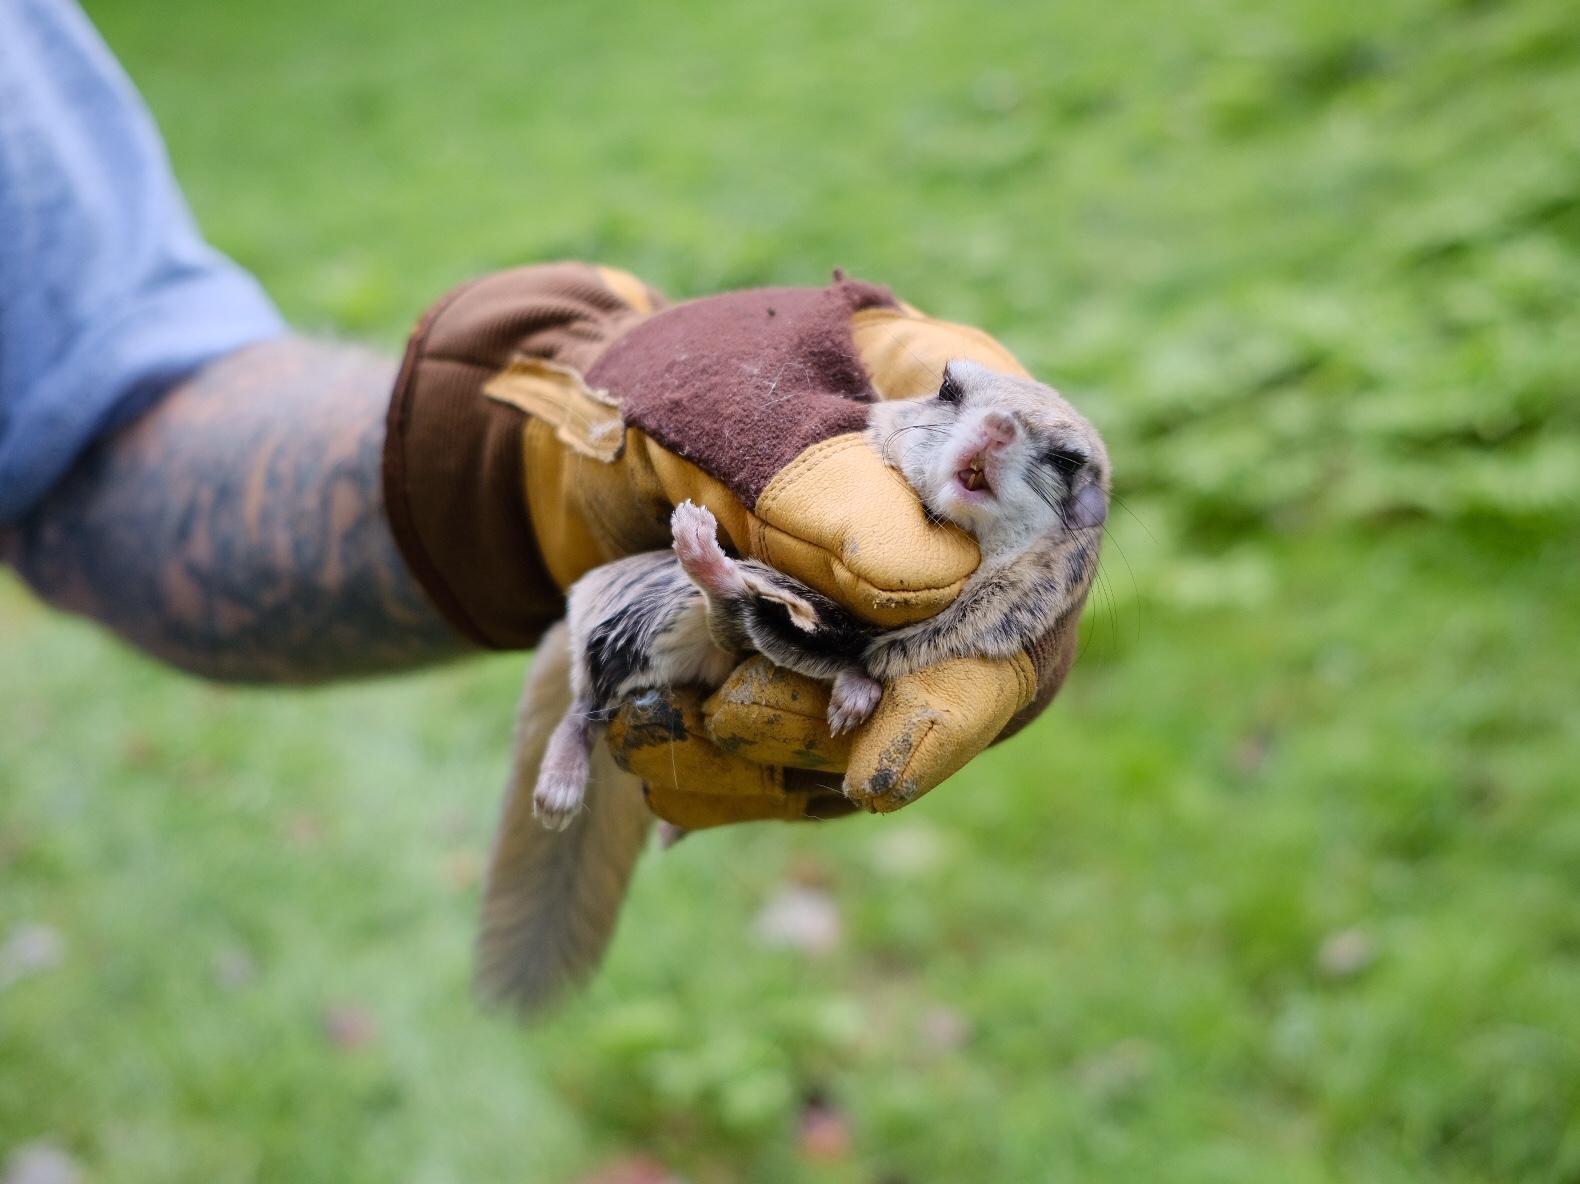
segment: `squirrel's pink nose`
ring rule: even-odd
[[[984,443],[991,449],[1005,446],[1014,442],[1017,437],[1019,429],[1014,417],[1002,411],[989,411],[981,419],[981,432]]]

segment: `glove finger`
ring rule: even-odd
[[[845,768],[851,748],[851,736],[831,737],[827,720],[829,685],[773,665],[759,655],[740,664],[722,686],[703,705],[708,733],[722,749],[754,762],[810,770],[840,772]]]
[[[819,783],[802,782],[787,787],[782,769],[757,763],[717,746],[708,736],[698,691],[648,691],[622,704],[610,721],[606,742],[617,763],[643,780],[648,805],[658,817],[692,831],[730,823],[774,819],[789,820],[827,816],[828,802],[815,800],[829,796],[828,775]],[[819,813],[808,814],[814,803]]]
[[[953,774],[996,739],[1013,716],[1035,698],[1038,683],[1031,661],[1023,654],[1007,659],[960,658],[890,681],[872,718],[854,734],[844,784],[845,791],[855,803],[873,812],[889,812],[917,799]]]

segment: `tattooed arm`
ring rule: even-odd
[[[357,348],[288,338],[239,350],[169,392],[152,410],[94,448],[5,544],[6,556],[39,596],[57,607],[89,616],[164,661],[209,678],[249,682],[302,682],[403,669],[465,653],[470,647],[443,622],[405,567],[385,519],[380,479],[384,419],[395,372],[394,362]]]

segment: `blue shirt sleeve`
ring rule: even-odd
[[[174,179],[158,131],[132,85],[82,12],[69,0],[0,0],[0,525],[14,524],[38,503],[88,445],[147,406],[170,386],[206,363],[245,344],[280,335],[286,328],[257,281],[203,241]]]

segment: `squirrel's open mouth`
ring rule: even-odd
[[[980,456],[971,459],[967,466],[957,471],[956,478],[962,487],[969,492],[990,495],[994,493],[982,463],[982,460]]]

